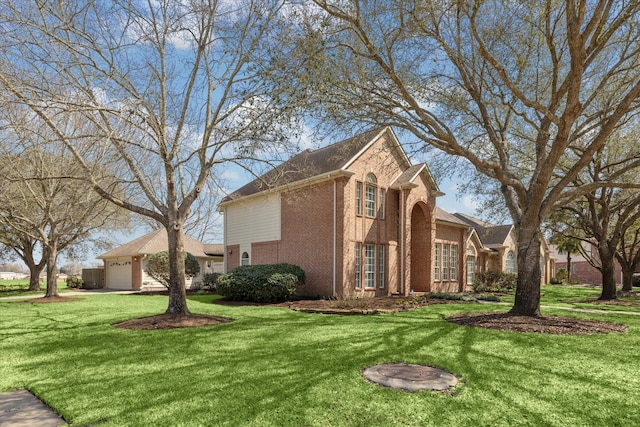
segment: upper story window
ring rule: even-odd
[[[356,181],[356,210],[356,214],[358,215],[362,215],[362,194],[363,186],[362,182],[358,181]]]
[[[365,215],[371,217],[376,217],[376,207],[377,179],[373,173],[369,173],[366,178],[365,195]]]
[[[386,192],[384,188],[380,188],[379,212],[379,218],[384,220],[385,216],[385,208]]]

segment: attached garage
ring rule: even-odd
[[[132,261],[130,257],[128,258],[118,258],[109,260],[104,270],[107,271],[106,280],[106,287],[110,289],[132,289]]]
[[[140,290],[156,288],[163,288],[162,284],[157,282],[144,271],[147,257],[162,251],[167,251],[168,247],[167,232],[163,229],[158,229],[97,257],[103,260],[105,276],[105,287],[110,289],[131,290]],[[205,244],[189,237],[184,235],[185,251],[195,256],[200,265],[200,274],[187,282],[187,288],[202,282],[204,274],[216,271],[216,266],[221,265],[223,258],[223,244]]]

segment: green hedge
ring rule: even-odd
[[[507,273],[500,271],[486,271],[482,272],[476,273],[473,282],[472,287],[475,293],[490,292],[509,292],[515,289],[517,282],[517,275],[512,273]]]
[[[217,278],[216,288],[217,292],[228,299],[258,302],[279,302],[289,300],[296,292],[297,287],[305,283],[305,273],[300,267],[290,264],[272,264],[268,265],[260,265],[240,266]]]
[[[71,277],[67,277],[66,281],[67,285],[67,288],[74,289],[78,289],[83,287],[84,283],[82,279],[82,278],[77,277],[73,277],[69,276]]]

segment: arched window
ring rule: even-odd
[[[373,173],[369,173],[366,177],[365,194],[365,215],[371,217],[376,217],[376,205],[377,181],[376,177]]]
[[[241,260],[241,265],[250,265],[250,262],[249,255],[246,251],[242,253]]]
[[[476,265],[476,252],[473,246],[469,246],[467,250],[466,274],[466,283],[471,286],[473,283]]]
[[[515,273],[516,271],[515,255],[513,251],[509,251],[507,255],[506,262],[506,272],[509,273]]]

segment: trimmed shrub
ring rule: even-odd
[[[472,286],[475,293],[492,292],[510,292],[515,289],[517,281],[517,275],[512,273],[507,273],[500,271],[486,271],[484,272],[480,272],[475,275]]]
[[[146,273],[166,287],[168,288],[170,276],[169,269],[169,258],[167,250],[149,256],[146,266]],[[196,257],[189,253],[185,253],[185,276],[189,278],[195,277],[200,272],[200,267]]]
[[[428,293],[428,297],[434,299],[454,300],[463,301],[468,301],[472,302],[481,300],[486,301],[500,302],[501,301],[499,297],[494,295],[477,294],[459,293],[433,292],[429,294]]]
[[[569,276],[568,273],[567,269],[564,268],[560,268],[556,273],[555,279],[559,282],[559,284],[568,282],[567,281]]]
[[[218,278],[222,275],[219,273],[213,272],[215,273],[205,273],[203,277],[203,289],[207,289],[213,291],[216,289],[217,282]]]
[[[83,278],[75,277],[67,277],[66,280],[67,288],[76,289],[83,287],[84,283],[85,282],[81,279]]]
[[[305,273],[300,267],[289,264],[273,264],[269,265],[250,265],[237,267],[230,272],[219,276],[216,283],[216,289],[219,294],[229,299],[259,302],[279,302],[289,300],[296,292],[297,287],[305,283]]]
[[[634,274],[632,277],[632,286],[635,287],[640,287],[640,274]]]

